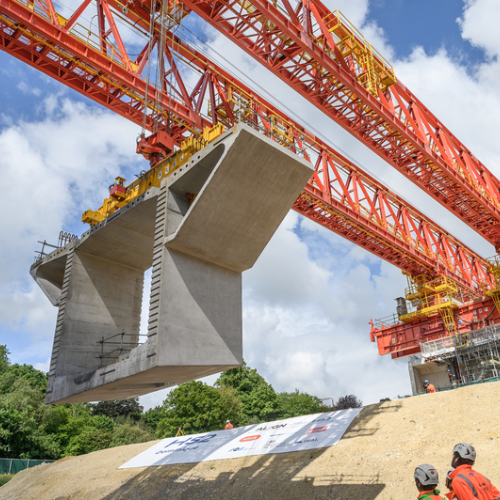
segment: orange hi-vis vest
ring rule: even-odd
[[[464,464],[459,466],[449,475],[452,480],[452,488],[458,500],[500,500],[500,491],[485,477],[472,469],[471,465]]]

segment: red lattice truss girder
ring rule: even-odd
[[[171,134],[179,145],[190,133],[199,133],[203,128],[221,121],[230,127],[239,115],[249,115],[247,122],[269,135],[273,135],[273,125],[279,124],[287,141],[281,143],[315,163],[315,173],[292,208],[300,213],[413,275],[447,276],[453,279],[467,292],[477,294],[481,286],[493,284],[486,261],[362,170],[187,44],[169,33],[166,55],[170,68],[165,77],[164,105],[170,114],[164,113],[164,124],[170,123]],[[7,52],[110,109],[138,124],[142,123],[145,105],[146,82],[143,74],[147,61],[148,8],[136,2],[126,15],[144,37],[144,47],[134,61],[130,60],[120,34],[120,25],[111,18],[116,15],[117,2],[100,0],[97,5],[100,35],[93,45],[85,42],[74,27],[91,0],[85,0],[63,27],[50,1],[23,4],[13,0],[0,0],[0,46]],[[197,79],[189,92],[176,60],[197,73]],[[209,95],[211,103],[208,117],[202,115],[202,106]],[[154,87],[149,85],[148,107],[154,100]],[[152,127],[150,112],[145,126]],[[153,46],[159,37],[156,32],[153,41]]]
[[[393,85],[384,93],[379,90],[377,99],[358,82],[355,68],[348,56],[344,57],[330,29],[337,24],[337,18],[318,0],[301,0],[294,9],[287,0],[183,0],[184,4],[225,35],[361,141],[438,201],[495,246],[500,246],[500,204],[499,193],[500,183],[468,149],[400,82]]]

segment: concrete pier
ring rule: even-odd
[[[312,174],[312,165],[244,125],[239,124],[196,154],[183,167],[162,179],[161,187],[151,189],[67,246],[53,252],[32,267],[31,274],[53,304],[59,308],[46,400],[47,404],[122,399],[140,395],[239,366],[242,361],[242,328],[241,273],[252,267]],[[144,272],[152,266],[152,278],[147,338],[139,337]]]

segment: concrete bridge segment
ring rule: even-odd
[[[162,179],[161,188],[151,188],[135,200],[61,249],[56,250],[32,266],[31,274],[53,304],[59,308],[46,397],[46,403],[62,403],[122,399],[133,397],[239,366],[242,361],[242,328],[241,273],[252,267],[312,174],[313,169],[309,163],[244,125],[239,124],[193,156],[187,164]],[[145,271],[151,267],[152,271],[147,341],[140,343],[139,328]],[[133,345],[130,351],[98,357],[120,346],[99,341],[126,331],[125,341]]]

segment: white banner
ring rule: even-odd
[[[164,465],[170,464],[187,463],[234,458],[253,455],[261,455],[273,453],[280,453],[326,447],[334,445],[339,441],[352,421],[362,409],[348,409],[334,412],[315,414],[227,430],[216,431],[165,439],[141,453],[119,468],[127,468]]]

